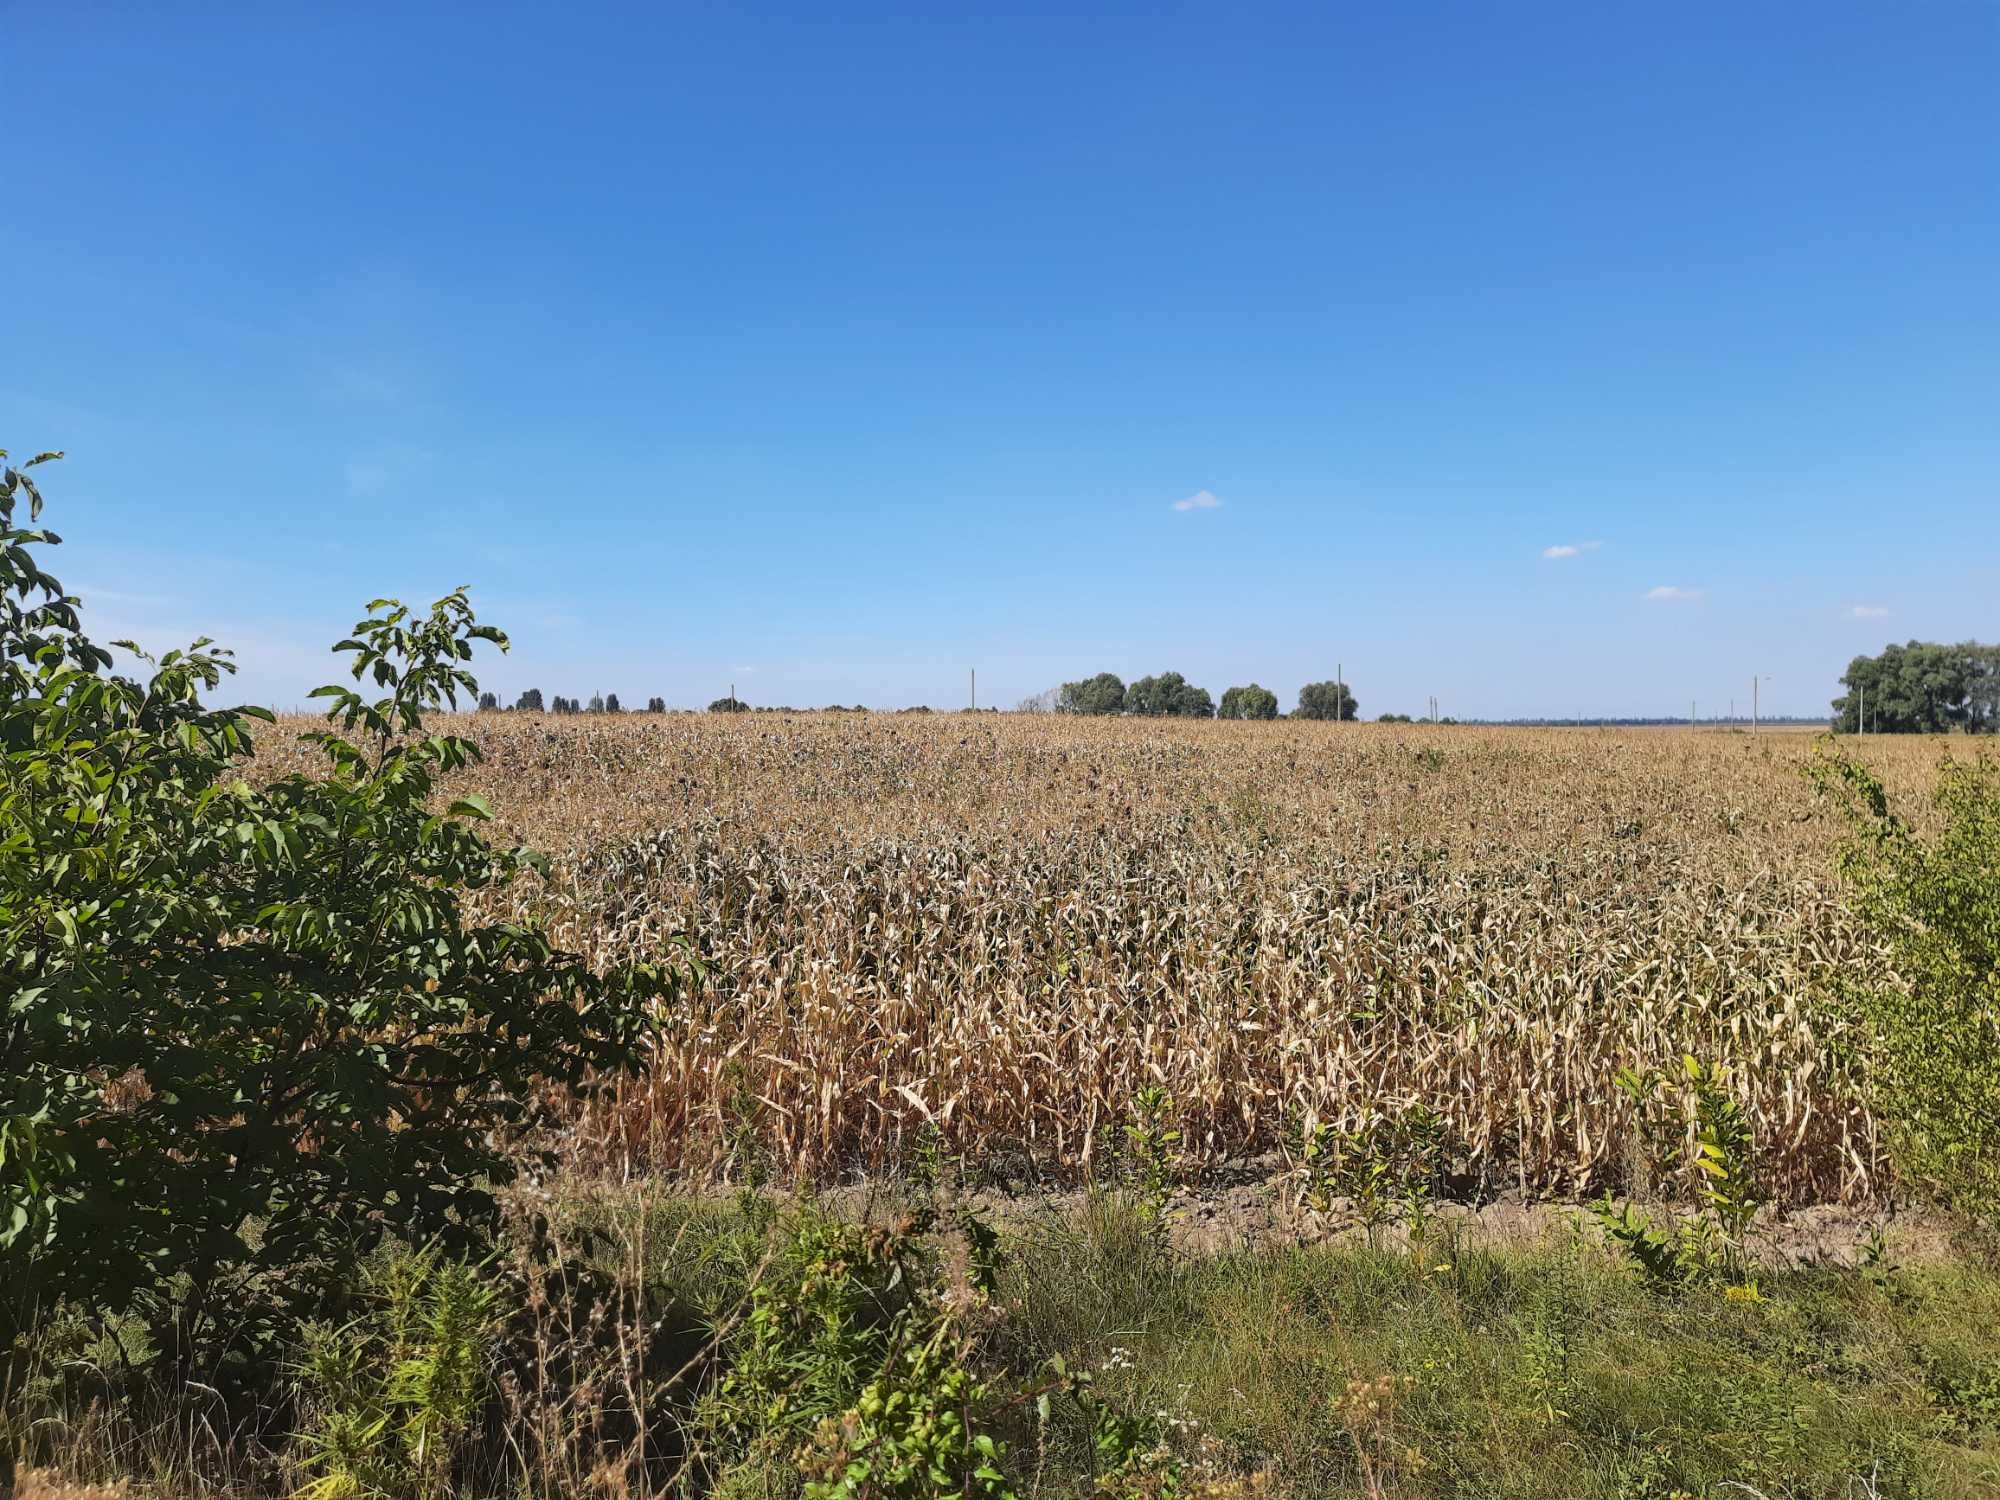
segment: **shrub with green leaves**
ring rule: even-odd
[[[346,1325],[308,1324],[298,1374],[309,1422],[302,1436],[304,1469],[313,1476],[297,1490],[293,1500],[439,1500],[453,1492],[454,1473],[468,1435],[479,1417],[490,1385],[489,1361],[500,1314],[498,1291],[472,1267],[429,1250],[414,1251],[398,1246],[368,1264],[362,1280],[369,1308]]]
[[[1755,1139],[1724,1069],[1684,1056],[1681,1088],[1694,1113],[1698,1210],[1664,1226],[1637,1212],[1629,1202],[1618,1204],[1608,1194],[1591,1208],[1594,1218],[1609,1240],[1621,1248],[1650,1284],[1664,1291],[1720,1282],[1735,1296],[1755,1300],[1759,1290],[1750,1275],[1749,1233],[1760,1202],[1754,1190]],[[1666,1081],[1658,1073],[1627,1070],[1617,1080],[1639,1107],[1642,1120],[1650,1115],[1653,1097]]]
[[[1004,1446],[991,1428],[996,1414],[1025,1400],[998,1379],[975,1373],[969,1363],[993,1285],[995,1240],[991,1229],[969,1212],[955,1218],[952,1252],[940,1258],[924,1240],[934,1216],[921,1212],[892,1230],[841,1223],[802,1201],[782,1224],[771,1226],[772,1242],[751,1289],[747,1314],[723,1345],[728,1370],[701,1402],[695,1424],[728,1469],[738,1475],[794,1469],[807,1476],[807,1500],[912,1500],[936,1494],[1011,1496],[1003,1470]]]
[[[1893,1159],[1904,1181],[1950,1204],[1991,1216],[2000,1202],[2000,766],[1985,756],[1969,762],[1946,758],[1933,797],[1937,832],[1927,837],[1890,807],[1882,782],[1858,760],[1823,750],[1813,770],[1821,791],[1836,799],[1854,829],[1842,862],[1864,915],[1893,949],[1903,982],[1861,982],[1854,997],[1871,1025],[1875,1052],[1873,1111],[1890,1126]]]
[[[507,646],[458,590],[424,611],[380,599],[340,645],[356,685],[321,688],[333,726],[316,737],[326,769],[255,789],[242,775],[259,709],[211,709],[201,699],[234,667],[208,640],[152,660],[133,678],[83,632],[78,604],[36,560],[60,538],[35,527],[42,501],[25,466],[0,472],[0,964],[0,1359],[14,1331],[63,1302],[97,1316],[135,1307],[148,1319],[155,1348],[186,1361],[225,1327],[233,1349],[256,1344],[258,1309],[308,1302],[382,1238],[463,1240],[494,1216],[493,1189],[517,1173],[520,1141],[550,1099],[638,1061],[657,1001],[677,984],[676,970],[644,966],[597,974],[529,923],[469,918],[466,894],[509,885],[536,865],[531,852],[492,846],[479,830],[489,811],[476,795],[443,801],[440,781],[480,761],[469,740],[428,731],[425,716],[475,699],[474,645]]]

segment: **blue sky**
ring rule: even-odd
[[[1767,710],[1822,712],[1848,657],[1890,639],[2000,637],[2000,17],[1994,4],[1137,6],[40,5],[0,0],[9,118],[0,146],[9,210],[0,252],[10,354],[0,374],[0,446],[70,451],[48,480],[64,577],[98,624],[161,648],[202,630],[239,649],[243,697],[288,705],[330,675],[323,652],[376,593],[428,596],[462,582],[517,644],[489,685],[703,705],[733,682],[751,702],[959,703],[972,665],[985,701],[1007,704],[1070,676],[1177,669],[1214,690],[1256,679],[1282,696],[1344,664],[1366,714],[1441,704],[1462,716],[1717,711],[1765,672]]]

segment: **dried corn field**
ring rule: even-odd
[[[1884,960],[1846,916],[1831,874],[1838,829],[1804,781],[1810,736],[832,714],[466,720],[489,759],[476,776],[508,831],[555,856],[549,883],[531,893],[564,941],[600,956],[657,953],[682,934],[708,967],[703,993],[671,1015],[653,1069],[583,1115],[578,1138],[646,1169],[707,1173],[723,1167],[747,1117],[780,1168],[832,1178],[896,1165],[933,1122],[947,1149],[1067,1178],[1089,1175],[1114,1146],[1134,1092],[1150,1082],[1169,1089],[1197,1164],[1283,1149],[1305,1128],[1418,1098],[1445,1119],[1469,1187],[1572,1195],[1623,1181],[1632,1121],[1612,1076],[1622,1065],[1672,1067],[1684,1052],[1731,1065],[1761,1136],[1769,1188],[1790,1202],[1866,1196],[1877,1181],[1877,1137],[1857,1099],[1853,1038],[1826,1001],[1838,981],[1884,976]],[[1941,751],[1937,742],[1875,740],[1864,751],[1895,792],[1920,795]]]

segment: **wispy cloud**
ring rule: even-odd
[[[69,592],[83,600],[86,606],[96,605],[117,608],[155,610],[179,607],[185,601],[178,595],[146,592],[134,592],[104,587],[91,583],[75,583],[67,586]]]
[[[1592,540],[1587,542],[1556,544],[1544,548],[1541,554],[1542,558],[1550,560],[1573,558],[1583,553],[1598,550],[1602,545],[1601,541]]]
[[[1689,602],[1703,598],[1704,590],[1667,585],[1660,585],[1649,590],[1644,596],[1648,601],[1663,602]]]
[[[1857,604],[1851,607],[1849,614],[1855,619],[1874,619],[1887,617],[1891,612],[1888,608],[1875,605]]]
[[[1225,503],[1210,491],[1202,489],[1189,496],[1172,503],[1172,509],[1177,512],[1186,512],[1219,508]]]

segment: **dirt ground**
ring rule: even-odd
[[[1368,1232],[1351,1200],[1334,1198],[1319,1212],[1299,1202],[1298,1181],[1277,1157],[1263,1157],[1216,1173],[1171,1195],[1166,1212],[1170,1241],[1188,1254],[1213,1254],[1275,1246],[1363,1240]],[[1759,1212],[1752,1233],[1752,1251],[1768,1266],[1858,1265],[1878,1230],[1887,1259],[1902,1264],[1936,1262],[1952,1255],[1951,1221],[1934,1211],[1877,1204],[1825,1204]],[[1434,1206],[1435,1234],[1498,1245],[1529,1246],[1564,1235],[1576,1224],[1590,1237],[1598,1236],[1585,1203],[1526,1199],[1512,1192],[1482,1203],[1439,1201]],[[1026,1186],[977,1188],[962,1195],[1002,1230],[1031,1230],[1037,1221],[1075,1211],[1085,1203],[1086,1189]],[[878,1181],[833,1190],[824,1199],[836,1211],[874,1218],[909,1200],[908,1184]],[[1381,1243],[1400,1244],[1408,1237],[1403,1227],[1387,1223],[1376,1230]],[[1686,1211],[1683,1205],[1641,1204],[1642,1211],[1662,1220]]]

